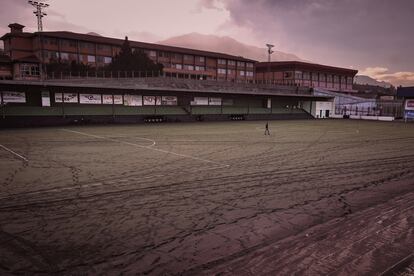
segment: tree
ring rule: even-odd
[[[162,71],[163,65],[159,63],[154,63],[147,55],[143,50],[138,50],[132,51],[130,44],[127,37],[125,37],[125,40],[118,55],[113,58],[112,63],[108,67],[109,70],[114,71],[145,71],[149,72],[150,71],[157,72]]]

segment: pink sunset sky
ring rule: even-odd
[[[121,0],[117,1],[101,0],[49,0],[50,7],[46,11],[49,15],[44,18],[44,30],[64,30],[83,33],[94,32],[104,36],[123,38],[126,34],[132,40],[155,42],[175,36],[194,32],[222,36],[229,36],[243,43],[261,47],[266,43],[273,43],[279,51],[292,53],[303,59],[318,63],[357,69],[362,74],[368,75],[378,80],[391,82],[395,85],[414,86],[414,63],[412,26],[414,26],[414,0],[254,0],[153,0],[149,1],[137,0]],[[25,31],[37,31],[37,26],[32,7],[24,0],[1,0],[0,17],[0,34],[9,32],[7,25],[16,22],[26,26]]]

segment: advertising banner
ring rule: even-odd
[[[410,111],[412,110],[408,111],[405,111],[405,118],[408,119],[414,119],[414,111]]]
[[[55,102],[58,103],[62,103],[63,99],[63,94],[61,93],[55,93]]]
[[[25,103],[26,101],[25,92],[19,92],[7,91],[3,91],[2,94],[3,103]]]
[[[64,93],[64,103],[78,103],[78,94],[76,93]]]
[[[407,99],[405,103],[405,110],[414,110],[414,99]]]
[[[101,94],[80,94],[79,99],[81,104],[100,104],[102,103],[102,99]]]
[[[114,103],[114,104],[118,104],[122,105],[123,103],[123,95],[113,95]]]
[[[176,105],[178,104],[177,97],[175,96],[162,96],[162,105]]]
[[[222,99],[220,98],[209,98],[209,105],[213,105],[220,106],[222,103]]]
[[[112,95],[108,95],[104,94],[103,96],[102,94],[102,98],[103,104],[113,104],[113,99]]]
[[[156,105],[158,106],[162,105],[162,97],[160,96],[156,96]]]
[[[142,106],[142,97],[141,95],[125,94],[124,97],[124,105],[127,106]]]
[[[154,105],[156,104],[156,100],[155,96],[143,96],[143,104],[146,105]]]
[[[208,105],[209,103],[209,101],[208,97],[194,97],[193,105]]]
[[[43,91],[41,92],[42,100],[42,106],[47,106],[47,107],[51,106],[50,101],[50,95],[49,91]]]

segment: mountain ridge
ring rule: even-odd
[[[262,48],[242,43],[229,36],[208,35],[192,32],[192,33],[176,36],[157,42],[164,45],[180,47],[196,49],[205,51],[218,52],[242,57],[259,61],[267,61],[268,57],[266,48]],[[274,50],[272,57],[272,61],[306,61],[293,54],[282,52],[283,51]]]

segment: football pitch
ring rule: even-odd
[[[379,273],[393,269],[405,258],[411,263],[414,244],[414,125],[397,122],[375,122],[344,120],[307,120],[303,121],[269,121],[270,136],[264,134],[266,122],[216,122],[125,125],[75,126],[28,129],[5,129],[0,132],[0,273],[56,274],[203,274],[224,273],[242,275],[269,273],[349,274],[364,269],[368,273]]]

